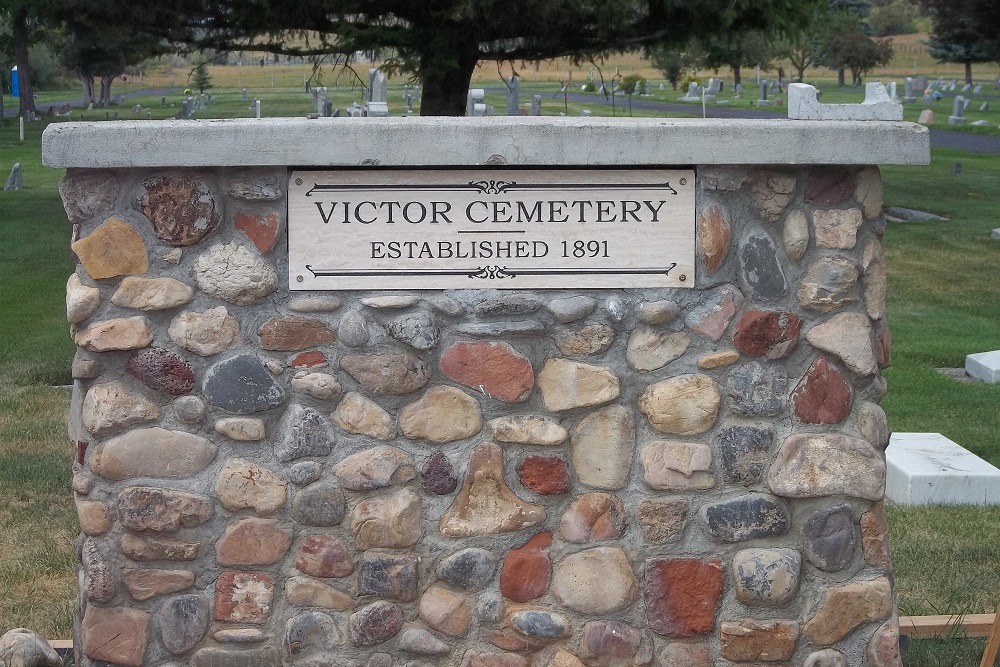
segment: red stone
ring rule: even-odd
[[[560,537],[568,542],[579,543],[587,543],[621,538],[624,534],[626,526],[626,516],[623,502],[617,497],[609,493],[595,492],[585,494],[576,498],[562,516],[559,529]]]
[[[341,578],[350,575],[354,569],[354,564],[349,553],[340,540],[329,535],[310,535],[304,540],[296,557],[295,567],[302,573],[316,577],[329,578]]]
[[[458,482],[453,467],[443,452],[437,451],[426,461],[421,471],[421,484],[424,489],[438,495],[448,495],[456,490]]]
[[[813,171],[810,175],[807,188],[806,197],[807,202],[819,206],[832,206],[842,203],[852,196],[855,188],[854,178],[847,170],[832,168],[824,168]]]
[[[331,328],[324,322],[320,320],[298,316],[283,316],[274,318],[265,323],[259,331],[262,349],[274,351],[295,351],[317,346],[334,343],[334,334]]]
[[[234,218],[234,226],[242,232],[251,240],[262,255],[266,254],[272,250],[277,239],[279,220],[277,214],[272,212],[264,216],[255,214],[235,213]]]
[[[584,624],[580,653],[582,658],[600,658],[615,664],[632,664],[634,658],[638,652],[642,641],[642,636],[640,632],[631,626],[617,621],[595,621]]]
[[[265,624],[271,614],[274,589],[274,581],[267,573],[248,571],[222,571],[216,583],[214,620],[228,622],[259,624]]]
[[[796,416],[802,423],[817,424],[832,424],[841,422],[850,414],[852,403],[852,390],[843,375],[822,356],[815,360],[801,380],[791,396]]]
[[[461,342],[449,346],[441,355],[439,364],[442,373],[455,382],[483,392],[493,398],[510,403],[524,401],[528,396],[534,387],[534,373],[530,362],[506,343],[493,341],[478,341],[473,343]]]
[[[193,370],[179,355],[162,348],[152,347],[133,355],[126,364],[127,370],[147,386],[153,389],[175,396],[188,394],[194,386],[195,378]]]
[[[646,559],[644,601],[648,625],[655,633],[672,637],[686,637],[710,633],[714,625],[716,612],[722,595],[724,575],[722,562],[719,558],[703,561],[693,558],[672,559]]]
[[[568,493],[570,482],[566,461],[562,457],[556,456],[547,457],[535,455],[526,457],[517,468],[522,485],[540,495],[555,495]]]
[[[535,535],[522,546],[508,551],[500,576],[500,592],[506,598],[516,602],[528,602],[545,594],[549,584],[551,564],[549,550],[553,536],[551,532],[545,531]]]
[[[293,355],[289,358],[287,364],[290,368],[303,369],[324,367],[328,364],[328,360],[324,354],[316,349],[311,351],[303,352]]]
[[[788,356],[796,348],[801,322],[800,318],[793,313],[785,311],[773,311],[749,310],[743,314],[737,323],[733,335],[734,345],[742,352],[750,356],[780,359]]]
[[[860,522],[864,557],[867,564],[874,567],[889,569],[890,563],[887,518],[885,512],[883,502],[876,502],[870,510],[862,514]]]

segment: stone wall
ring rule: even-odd
[[[755,663],[832,667],[900,665],[882,496],[887,425],[878,403],[886,388],[880,372],[888,363],[880,177],[875,167],[698,167],[697,289],[395,292],[288,292],[284,169],[120,170],[71,169],[60,187],[80,264],[67,285],[67,312],[78,347],[70,431],[78,453],[73,485],[83,535],[77,544],[81,580],[75,648],[79,665],[462,665],[467,667],[698,666]]]

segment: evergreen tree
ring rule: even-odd
[[[931,18],[933,29],[928,44],[931,55],[940,61],[964,64],[966,83],[972,84],[972,63],[1000,61],[1000,2],[996,0],[926,0],[926,7]]]
[[[207,69],[207,63],[204,61],[200,61],[195,67],[191,76],[191,82],[193,87],[197,89],[200,93],[204,93],[206,89],[214,87],[211,83],[210,76]]]

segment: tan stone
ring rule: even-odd
[[[123,578],[131,596],[138,601],[145,601],[157,596],[185,591],[193,587],[195,580],[194,572],[185,570],[146,569],[124,568],[122,572]]]
[[[810,238],[809,227],[805,214],[801,211],[795,210],[788,214],[784,222],[782,232],[782,245],[789,258],[796,261],[802,258],[807,251]]]
[[[407,452],[392,446],[378,446],[358,452],[343,459],[332,470],[343,488],[357,491],[374,489],[404,483],[414,479],[417,473],[412,456]]]
[[[287,484],[274,472],[242,459],[235,458],[228,461],[220,472],[216,487],[216,492],[223,506],[230,511],[238,511],[244,509],[251,509],[258,514],[267,516],[276,512],[285,505]]]
[[[788,621],[779,621],[759,622],[752,619],[742,619],[738,622],[725,622],[721,624],[720,632],[721,656],[728,660],[742,662],[758,660],[768,662],[790,660],[794,652],[799,632],[798,622]]]
[[[857,232],[863,221],[862,210],[855,208],[850,209],[815,209],[812,214],[817,248],[838,249],[851,249],[856,245],[857,237]]]
[[[117,380],[108,383],[92,385],[84,398],[82,410],[83,425],[92,433],[98,435],[137,423],[156,420],[161,416],[157,405],[141,394],[132,392],[121,382]]]
[[[294,576],[287,579],[285,585],[286,600],[290,605],[305,607],[316,607],[340,611],[350,609],[353,605],[354,600],[352,596],[334,587],[311,578],[302,576]]]
[[[545,667],[584,667],[584,663],[579,658],[562,647],[558,647],[545,664]]]
[[[150,311],[162,310],[176,307],[185,304],[193,298],[194,290],[190,286],[178,280],[168,277],[151,278],[131,277],[126,277],[120,284],[111,299],[112,303],[121,307]]]
[[[556,333],[555,338],[556,345],[562,354],[569,356],[586,356],[602,354],[609,349],[615,338],[614,330],[610,327],[605,325],[596,324],[586,326],[578,330],[561,330]]]
[[[192,311],[183,311],[172,320],[168,329],[168,336],[179,346],[201,356],[209,356],[240,345],[239,325],[236,319],[230,316],[225,306],[219,306],[202,312]]]
[[[581,407],[595,406],[607,403],[617,398],[620,392],[619,379],[609,367],[590,365],[559,358],[548,359],[537,376],[537,383],[546,408],[553,411],[561,411]]]
[[[364,435],[381,440],[392,440],[396,434],[396,428],[394,420],[390,414],[373,401],[356,392],[349,392],[342,399],[332,417],[341,429],[349,433]]]
[[[784,440],[768,473],[768,484],[775,494],[786,497],[803,498],[836,495],[840,494],[876,501],[883,497],[886,470],[883,456],[864,440],[839,433],[798,433]]]
[[[218,433],[236,441],[250,442],[263,440],[266,436],[266,429],[264,421],[260,418],[248,417],[226,417],[215,421],[214,430]]]
[[[698,217],[697,232],[699,257],[707,275],[713,275],[724,262],[731,242],[731,230],[729,209],[719,204],[711,204],[703,209]]]
[[[72,244],[72,250],[80,259],[89,276],[95,279],[104,279],[124,275],[140,275],[146,273],[149,267],[147,248],[142,238],[135,228],[119,219],[112,217],[102,222],[92,233]]]
[[[666,645],[658,658],[657,667],[713,667],[710,659],[707,646],[703,643],[673,642]]]
[[[626,358],[631,367],[640,371],[649,371],[658,369],[681,357],[691,344],[691,338],[684,332],[669,332],[659,331],[647,326],[638,326],[630,335],[627,347]]]
[[[138,477],[151,477],[165,479],[185,479],[203,470],[216,457],[217,447],[203,437],[190,433],[159,428],[134,429],[100,444],[90,453],[90,466],[95,473],[106,479],[117,481]]]
[[[152,341],[153,336],[148,320],[141,316],[113,319],[95,323],[83,330],[76,333],[74,339],[76,344],[91,352],[99,352],[141,349],[149,345]]]
[[[653,428],[660,432],[681,435],[692,435],[702,433],[710,429],[716,420],[721,402],[721,397],[715,382],[708,376],[701,374],[690,374],[673,377],[649,386],[639,398],[639,408],[646,416]]]
[[[822,257],[811,264],[802,278],[797,294],[797,299],[803,307],[822,312],[827,312],[856,301],[856,286],[860,273],[856,264],[845,257],[835,256],[831,257]]]
[[[863,438],[879,451],[884,451],[888,445],[890,437],[890,433],[885,412],[878,404],[870,402],[864,402],[858,407],[857,422]]]
[[[199,494],[153,486],[137,486],[124,488],[117,496],[117,509],[118,519],[125,528],[134,531],[174,532],[181,528],[200,526],[212,518],[216,510],[210,498]]]
[[[457,388],[444,386],[430,388],[418,401],[403,407],[399,415],[399,426],[403,435],[412,439],[422,439],[438,443],[444,443],[469,438],[480,432],[483,426],[482,412],[476,399]]]
[[[848,368],[862,376],[872,375],[878,370],[872,342],[872,329],[870,320],[864,314],[844,312],[836,314],[825,322],[811,328],[806,334],[807,341],[815,347],[835,355],[841,359]]]
[[[697,360],[697,364],[700,369],[707,370],[724,367],[732,364],[739,360],[740,356],[738,352],[731,350],[718,352],[701,355]]]
[[[201,543],[167,538],[143,537],[126,532],[121,538],[120,543],[122,553],[129,559],[142,562],[164,560],[191,561],[197,559]]]
[[[89,604],[84,615],[81,632],[83,639],[82,652],[92,660],[101,660],[125,667],[141,667],[145,664],[144,656],[148,640],[149,616],[147,612],[126,607],[99,607]]]
[[[864,270],[863,283],[866,311],[873,320],[880,320],[885,314],[887,287],[887,267],[884,252],[881,244],[877,241],[870,241],[864,250],[862,266]]]
[[[441,517],[439,527],[443,535],[450,537],[465,537],[510,532],[536,525],[544,521],[546,515],[544,507],[524,501],[511,491],[504,481],[502,452],[496,444],[482,443],[472,450],[462,489],[452,505]]]
[[[309,396],[318,400],[332,400],[341,394],[342,390],[341,386],[335,377],[329,374],[323,373],[309,373],[299,377],[293,378],[291,382],[291,387],[293,392]]]
[[[869,641],[867,653],[869,667],[903,667],[900,652],[900,630],[898,618],[894,616],[882,624]]]
[[[216,560],[222,566],[245,565],[263,566],[277,563],[289,549],[292,539],[292,532],[282,526],[279,522],[255,517],[248,517],[236,521],[227,525],[222,535],[216,543]]]
[[[451,636],[464,636],[468,631],[471,620],[471,606],[468,598],[439,585],[434,585],[427,589],[421,598],[418,611],[421,619],[432,629]]]
[[[82,499],[79,495],[75,495],[74,500],[81,532],[88,536],[97,536],[106,533],[111,527],[112,522],[108,506],[101,502]]]
[[[372,548],[400,548],[412,546],[420,539],[422,532],[422,500],[407,488],[391,494],[367,498],[356,505],[352,517],[351,526],[358,548],[362,550]]]
[[[649,487],[656,490],[671,490],[706,489],[714,487],[716,482],[712,467],[712,448],[704,443],[655,441],[645,447],[641,453],[644,475],[644,480]]]
[[[573,428],[571,438],[571,450],[573,467],[580,482],[598,488],[613,490],[622,488],[627,485],[635,446],[635,423],[631,411],[621,405],[612,405],[590,413]]]
[[[567,430],[555,420],[541,415],[507,415],[489,421],[488,425],[495,439],[500,442],[528,445],[553,446],[564,443],[568,436]]]
[[[890,584],[887,578],[883,577],[874,580],[866,581],[857,581],[841,586],[830,587],[824,593],[823,598],[816,613],[804,626],[804,634],[809,641],[818,646],[829,646],[844,638],[863,623],[885,619],[892,611],[892,604]]]
[[[66,314],[68,322],[76,324],[83,321],[90,317],[101,304],[100,288],[85,285],[75,273],[68,278],[66,289]]]
[[[608,493],[596,492],[581,495],[575,498],[563,514],[560,521],[559,534],[562,539],[568,542],[583,544],[608,540],[617,540],[623,537],[626,527],[626,518],[624,504],[620,498]]]
[[[655,544],[662,544],[679,539],[683,534],[689,507],[688,501],[684,499],[674,499],[663,501],[657,501],[647,500],[640,502],[636,509],[636,519],[646,541]]]
[[[871,220],[875,218],[881,213],[884,191],[884,187],[878,167],[870,166],[862,169],[855,175],[855,183],[854,198],[860,205],[866,219]]]
[[[758,172],[752,184],[752,192],[762,218],[768,221],[776,221],[790,203],[794,194],[797,179],[794,175],[775,172]]]
[[[638,584],[625,551],[617,547],[596,547],[569,555],[555,565],[551,589],[558,603],[576,612],[596,615],[613,613],[626,608],[636,599]]]

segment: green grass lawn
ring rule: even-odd
[[[0,127],[0,177],[18,160],[24,167],[25,191],[0,193],[0,404],[0,577],[0,629],[27,625],[54,637],[70,637],[76,584],[72,546],[77,530],[70,489],[71,448],[64,433],[68,391],[55,385],[67,384],[73,349],[63,311],[64,283],[72,268],[68,246],[71,233],[55,189],[62,172],[40,166],[40,135],[46,121],[27,124],[26,142],[18,142],[16,122]],[[938,431],[1000,466],[1000,387],[957,382],[937,372],[937,368],[963,366],[965,354],[1000,348],[1000,299],[996,299],[1000,241],[990,240],[990,229],[1000,226],[997,215],[1000,157],[936,150],[930,167],[885,167],[886,204],[929,210],[949,218],[945,223],[889,223],[884,239],[890,268],[889,319],[893,335],[893,363],[886,373],[890,389],[883,403],[894,431]],[[952,508],[912,509],[893,507],[889,512],[894,564],[902,614],[992,612],[1000,598],[1000,547],[996,539],[1000,509]],[[982,652],[982,640],[912,641],[906,655],[906,667],[975,667]],[[290,89],[260,93],[266,115],[304,115],[313,110],[310,96]],[[251,116],[237,90],[217,90],[217,102],[199,117]],[[141,100],[153,118],[173,116],[177,107],[161,107],[159,97]],[[330,91],[340,109],[361,96],[356,90]],[[563,111],[561,101],[551,98],[552,83],[542,106],[548,114]],[[590,107],[596,115],[611,112],[605,106],[570,105],[570,116]],[[131,119],[130,106],[106,113]],[[502,94],[487,101],[502,109]],[[951,174],[954,162],[962,162],[961,174]],[[532,86],[524,86],[522,99],[529,100]],[[105,111],[94,111],[91,119],[104,118]],[[181,95],[172,95],[167,104],[179,102]]]

